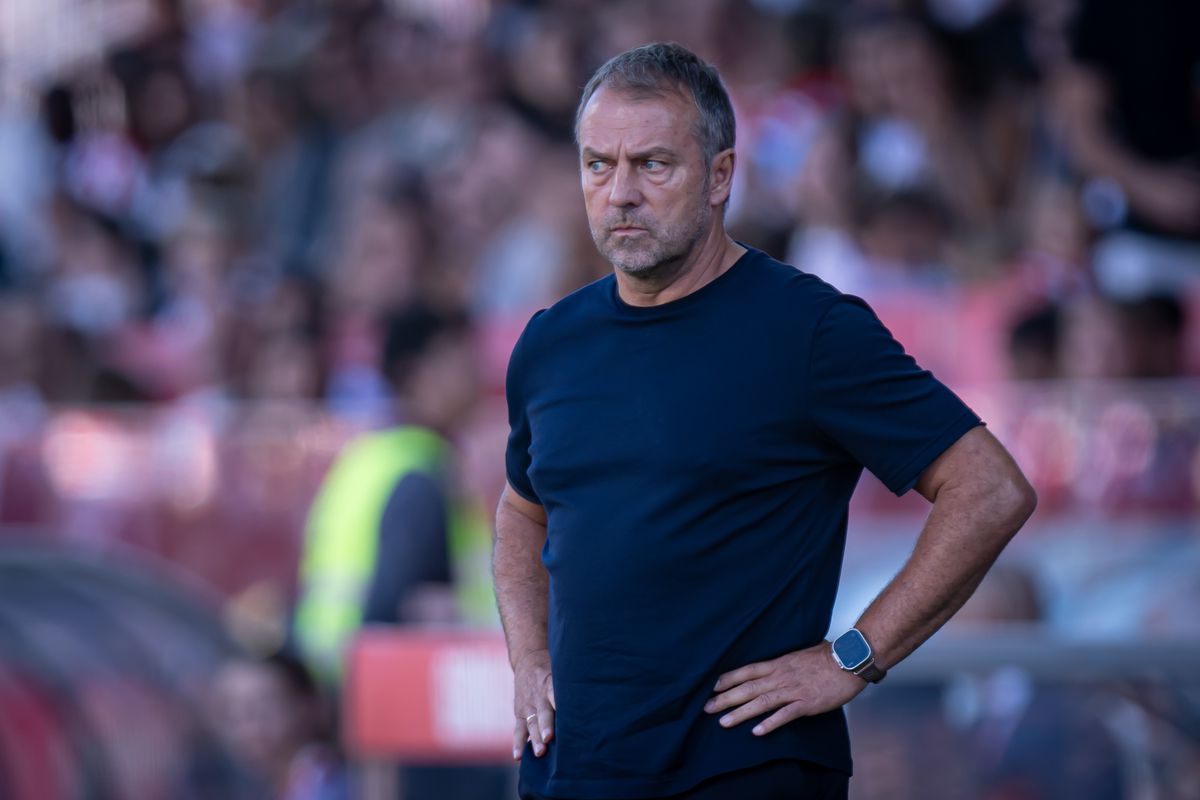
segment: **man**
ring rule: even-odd
[[[402,424],[357,438],[342,451],[322,485],[309,516],[301,572],[301,595],[295,618],[295,636],[301,651],[320,677],[332,683],[342,679],[345,650],[360,625],[416,625],[466,621],[476,624],[493,624],[494,612],[487,560],[491,537],[485,518],[457,487],[453,442],[478,400],[478,370],[470,321],[465,314],[416,304],[392,315],[387,321],[381,369],[396,393]],[[500,798],[511,788],[509,768],[410,765],[400,771],[401,795],[409,800],[458,797]]]
[[[296,614],[295,633],[303,654],[322,679],[340,679],[345,648],[360,625],[441,622],[472,610],[466,591],[480,592],[469,581],[470,552],[479,547],[483,527],[454,491],[452,438],[477,400],[476,368],[467,316],[417,305],[395,314],[388,321],[381,368],[397,394],[405,424],[359,437],[344,449],[326,477],[309,515],[301,574],[301,595]]]
[[[493,572],[516,685],[514,757],[520,758],[523,798],[845,798],[851,765],[843,705],[916,648],[959,608],[1035,505],[1034,493],[1010,457],[962,402],[913,362],[862,302],[728,237],[722,221],[735,167],[733,111],[716,71],[677,45],[652,44],[621,54],[600,68],[584,90],[576,122],[584,197],[594,241],[615,271],[532,318],[512,356],[507,385],[511,430],[507,459],[508,484],[498,510]],[[910,561],[833,648],[825,639],[841,566],[849,497],[865,465],[898,494],[914,487],[934,505]]]

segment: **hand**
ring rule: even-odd
[[[709,714],[734,709],[720,719],[720,724],[728,728],[775,709],[773,714],[754,727],[753,734],[762,736],[799,717],[814,715],[839,708],[859,694],[866,687],[866,681],[841,669],[833,659],[830,642],[823,642],[812,647],[784,655],[773,660],[751,664],[721,675],[714,688],[715,695],[704,707]]]
[[[553,738],[556,706],[551,676],[550,658],[547,650],[539,650],[528,654],[516,662],[514,669],[514,707],[515,721],[513,745],[513,760],[519,761],[527,741],[531,742],[535,756],[540,757],[545,753],[547,743]]]

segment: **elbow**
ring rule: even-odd
[[[992,495],[997,519],[1003,520],[1005,524],[1010,530],[1010,535],[1014,535],[1028,520],[1036,510],[1038,499],[1036,491],[1023,474],[1018,471],[1014,474],[1006,476],[993,487]]]
[[[1020,478],[1020,502],[1018,510],[1020,521],[1022,525],[1032,516],[1036,509],[1038,504],[1038,497],[1036,491],[1026,478],[1022,475]]]
[[[964,485],[963,499],[974,508],[979,522],[1005,543],[1013,537],[1034,513],[1038,500],[1036,491],[1021,472],[1015,468],[986,476],[978,476]]]

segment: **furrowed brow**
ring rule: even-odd
[[[639,161],[674,157],[674,152],[668,148],[664,147],[653,147],[644,151],[628,153],[631,160]]]
[[[666,147],[659,146],[649,148],[643,151],[633,152],[628,153],[629,158],[633,160],[638,161],[674,157],[674,152]],[[584,147],[581,151],[581,156],[585,161],[592,160],[612,160],[612,156],[597,151],[589,147]]]

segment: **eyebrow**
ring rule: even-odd
[[[631,159],[637,161],[646,160],[664,156],[675,156],[674,152],[665,146],[657,146],[638,152],[633,152],[628,154]],[[604,159],[611,160],[611,156],[599,152],[589,147],[582,148],[581,156],[584,160],[595,159]]]

